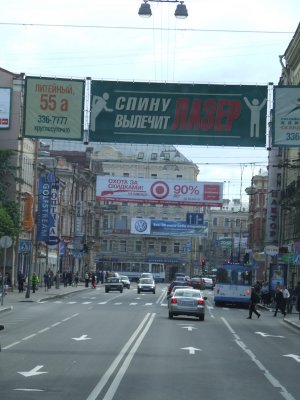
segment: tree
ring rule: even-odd
[[[12,163],[12,157],[15,156],[15,152],[11,150],[0,150],[0,234],[1,236],[5,235],[10,236],[13,238],[16,237],[20,230],[20,219],[19,208],[17,203],[15,199],[9,198],[9,194],[11,187],[22,180],[16,176],[17,168]]]

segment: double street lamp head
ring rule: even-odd
[[[151,17],[152,13],[151,8],[149,2],[154,2],[179,3],[177,6],[174,14],[176,18],[183,19],[187,18],[188,16],[187,8],[186,7],[183,3],[184,3],[184,1],[178,0],[142,0],[144,1],[141,5],[138,12],[139,16],[144,17],[142,18],[147,18]]]

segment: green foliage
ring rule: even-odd
[[[0,234],[1,236],[5,235],[10,236],[14,239],[20,230],[20,222],[19,211],[18,206],[15,200],[9,199],[8,195],[10,187],[16,184],[19,180],[16,176],[17,168],[12,163],[12,157],[15,156],[15,152],[10,150],[0,150]]]

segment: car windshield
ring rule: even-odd
[[[140,280],[140,283],[145,284],[152,284],[153,282],[153,280],[149,278],[144,278]]]
[[[184,297],[197,298],[201,297],[201,293],[199,291],[181,290],[179,289],[175,291],[174,296],[177,297]]]
[[[118,283],[119,282],[119,278],[110,278],[109,277],[108,282],[113,283]]]

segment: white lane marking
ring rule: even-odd
[[[18,391],[33,392],[42,392],[45,390],[39,389],[34,389],[22,388],[16,388],[18,389],[13,389],[14,391]]]
[[[285,355],[282,356],[286,357],[290,357],[294,359],[296,361],[300,363],[300,356],[298,355],[292,354],[289,354]]]
[[[61,301],[54,301],[55,304],[60,304],[64,302]]]
[[[149,306],[153,305],[153,303],[145,303],[145,306]]]
[[[84,302],[81,304],[86,305],[91,304],[91,302]]]
[[[87,337],[89,336],[85,334],[80,337],[76,338],[71,338],[74,340],[78,341],[89,340],[93,338]]]
[[[60,321],[58,322],[57,322],[51,325],[51,327],[54,327],[59,325],[63,322]]]
[[[39,371],[42,367],[43,369],[43,365],[37,365],[37,366],[30,370],[29,371],[19,372],[17,372],[25,377],[29,377],[42,374],[46,374],[48,372]]]
[[[103,302],[100,302],[97,304],[102,305],[107,304],[107,301]]]
[[[15,342],[4,347],[2,347],[2,350],[5,350],[10,348],[16,345],[21,343],[22,340],[27,340],[35,336],[40,333],[43,333],[51,329],[52,329],[52,327],[57,325],[61,323],[61,322],[65,322],[68,321],[73,318],[79,315],[79,313],[76,313],[62,320],[62,321],[52,325],[53,326],[47,327],[46,327],[40,330],[36,333],[35,333],[24,338],[19,341]]]
[[[131,303],[128,305],[137,305],[139,303]]]
[[[66,303],[68,304],[76,304],[78,302],[72,301],[68,302]]]
[[[143,320],[124,346],[119,353],[105,373],[101,378],[87,398],[87,400],[96,400],[98,396],[101,392],[115,370],[118,366],[122,359],[125,355],[131,345],[145,325],[151,314],[147,313]]]
[[[121,305],[123,303],[121,302],[118,302],[114,303],[114,305]]]
[[[191,347],[184,347],[186,348],[182,348],[180,349],[189,351],[190,356],[191,355],[194,355],[196,351],[202,351],[202,350],[197,348]]]
[[[130,364],[133,358],[141,343],[153,322],[154,320],[155,314],[152,314],[151,318],[150,319],[145,327],[137,339],[124,361],[115,378],[109,388],[106,394],[103,398],[103,400],[112,400]]]
[[[247,348],[246,344],[242,342],[238,336],[228,322],[224,317],[221,317],[221,319],[227,327],[234,337],[237,344],[250,358],[257,366],[263,373],[266,379],[270,382],[272,386],[279,389],[279,392],[285,400],[296,400],[287,390],[267,369],[256,357],[254,353],[249,349]]]

